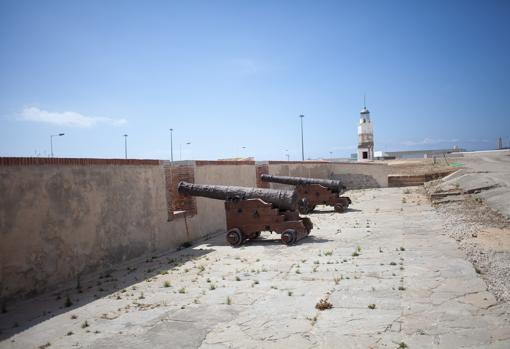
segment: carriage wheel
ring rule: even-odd
[[[226,235],[226,239],[227,241],[231,246],[236,247],[240,245],[243,241],[243,235],[240,229],[238,228],[233,228],[228,231]]]
[[[335,212],[341,213],[345,211],[345,206],[339,203],[338,203],[334,205],[334,208]]]
[[[281,242],[287,245],[293,244],[296,240],[297,237],[296,232],[294,229],[286,229],[281,235]]]
[[[302,220],[305,227],[305,229],[308,236],[313,228],[313,224],[309,218],[305,217]]]

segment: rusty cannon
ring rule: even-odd
[[[305,217],[300,217],[298,212],[299,198],[298,194],[292,190],[281,190],[232,186],[208,185],[203,185],[184,182],[179,182],[178,187],[178,192],[185,195],[203,197],[225,201],[225,207],[227,227],[226,241],[233,246],[240,246],[245,240],[258,238],[262,231],[270,231],[281,235],[281,241],[288,246],[308,236],[313,227],[312,221]]]
[[[317,205],[322,204],[332,206],[336,212],[344,212],[352,202],[349,197],[339,196],[345,191],[345,186],[338,180],[334,180],[315,178],[280,176],[276,176],[265,174],[261,174],[261,181],[284,184],[296,186],[296,191],[300,197],[298,209],[301,214],[307,214],[313,211]]]

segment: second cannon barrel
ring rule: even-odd
[[[283,184],[294,185],[301,185],[318,184],[323,186],[329,189],[335,193],[341,193],[345,190],[345,186],[339,180],[335,180],[316,178],[297,177],[283,176],[276,176],[265,174],[261,174],[261,180],[267,182],[279,183]]]

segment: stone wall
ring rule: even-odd
[[[385,164],[377,163],[354,163],[348,162],[344,163],[334,162],[297,162],[275,161],[269,161],[269,174],[274,175],[304,177],[310,177],[341,180],[345,186],[349,189],[371,188],[378,187],[388,187],[388,175],[390,171],[389,167]],[[284,187],[284,185],[274,184],[270,185],[275,188]]]
[[[103,163],[80,163],[72,159],[67,163],[52,163],[49,158],[48,163],[40,165],[24,164],[0,166],[0,298],[39,291],[96,270],[107,269],[112,265],[147,253],[175,247],[185,239],[183,222],[176,220],[169,222],[168,217],[164,171],[159,162],[149,163],[117,160]]]

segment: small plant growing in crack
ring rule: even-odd
[[[369,304],[368,307],[369,309],[374,310],[376,307],[376,305],[374,304]]]
[[[334,281],[337,286],[343,278],[342,276],[338,276],[340,277],[336,277],[335,276]]]
[[[400,342],[398,348],[399,349],[404,349],[408,348],[408,345],[404,342]]]
[[[288,291],[288,296],[292,296],[293,294],[293,292],[292,291]]]
[[[397,263],[393,261],[389,263],[390,265],[395,266],[397,265]]]
[[[315,308],[321,311],[329,309],[330,309],[334,306],[326,299],[321,299],[315,306]]]
[[[177,291],[181,294],[185,294],[186,293],[186,289],[183,287],[181,288]]]
[[[308,317],[307,318],[311,323],[312,326],[314,326],[317,321],[317,316],[312,317],[314,318]]]
[[[211,283],[210,286],[210,290],[215,290],[216,288],[216,286],[215,285]]]
[[[405,249],[402,245],[400,248],[400,251],[405,251]]]
[[[82,323],[81,328],[85,328],[89,327],[88,321],[86,320]]]
[[[170,282],[169,281],[165,281],[163,285],[163,287],[167,288],[171,286]]]
[[[407,289],[403,286],[399,286],[398,289],[399,291],[403,291]]]
[[[231,305],[231,298],[228,296],[226,300],[226,304],[229,305]]]

